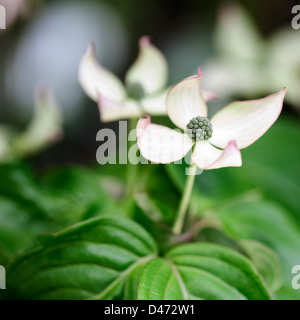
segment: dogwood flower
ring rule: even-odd
[[[248,101],[239,101],[231,103],[215,114],[211,120],[207,120],[207,107],[200,90],[201,69],[199,67],[199,74],[185,79],[173,87],[168,94],[166,101],[167,112],[171,121],[179,128],[186,131],[182,133],[160,125],[152,124],[149,115],[139,120],[137,127],[137,138],[140,151],[143,157],[155,163],[170,163],[182,159],[193,146],[191,161],[198,167],[202,169],[215,169],[223,167],[238,167],[242,165],[240,149],[246,148],[262,136],[272,125],[276,120],[281,112],[286,89],[261,99]]]
[[[168,69],[166,60],[162,53],[154,46],[151,43],[149,37],[145,36],[139,40],[139,54],[136,60],[129,69],[125,77],[125,87],[120,79],[111,72],[100,65],[95,56],[95,49],[94,44],[90,44],[80,63],[79,70],[79,81],[86,94],[93,100],[98,102],[100,117],[103,122],[107,122],[127,118],[132,118],[139,117],[146,113],[153,115],[167,115],[165,101],[169,88],[166,87],[168,76]],[[206,100],[216,99],[216,95],[209,91],[203,91],[203,95]]]

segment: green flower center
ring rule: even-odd
[[[185,132],[190,136],[193,141],[201,141],[210,139],[212,136],[213,131],[211,122],[206,117],[202,117],[198,116],[191,119],[189,123],[187,124]]]
[[[140,100],[145,96],[145,92],[143,86],[138,83],[127,84],[127,93],[129,97],[130,98],[136,100]]]

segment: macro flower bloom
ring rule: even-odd
[[[202,169],[215,169],[223,167],[238,167],[242,165],[240,149],[246,148],[262,136],[272,125],[276,120],[281,112],[286,89],[285,88],[279,92],[261,99],[248,101],[239,101],[231,103],[215,114],[209,122],[207,118],[207,107],[200,89],[201,70],[199,67],[199,74],[185,79],[173,87],[169,92],[166,101],[167,112],[171,121],[179,128],[186,131],[183,133],[160,125],[152,124],[149,115],[139,120],[137,127],[137,138],[140,151],[144,158],[156,163],[170,163],[182,159],[193,146],[191,161],[198,167]]]
[[[125,87],[118,77],[100,65],[95,56],[95,48],[93,43],[90,44],[80,63],[79,70],[79,82],[86,93],[90,98],[98,103],[100,113],[100,117],[103,122],[113,121],[128,118],[135,118],[147,113],[154,115],[167,115],[165,101],[169,88],[166,87],[168,78],[168,69],[166,60],[162,53],[154,46],[151,43],[149,37],[145,36],[139,40],[139,54],[136,60],[129,69],[125,77]],[[216,95],[209,91],[203,91],[203,97],[207,100],[215,99]]]

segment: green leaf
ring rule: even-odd
[[[162,254],[169,248],[169,238],[172,237],[172,230],[171,228],[180,198],[180,194],[169,178],[165,170],[163,165],[148,165],[140,171],[138,185],[133,195],[133,198],[135,202],[132,218],[146,229],[155,239],[160,249],[160,253]]]
[[[122,213],[122,211],[106,193],[101,185],[101,176],[91,170],[73,166],[64,168],[56,169],[47,174],[42,181],[37,179],[29,166],[23,163],[14,163],[0,166],[0,239],[1,255],[5,254],[9,257],[30,244],[33,238],[38,234],[42,232],[53,232],[65,227],[83,220],[109,212],[112,214]],[[0,260],[5,260],[0,257]]]
[[[282,283],[281,267],[280,266],[279,260],[275,252],[265,245],[256,241],[250,240],[240,240],[239,243],[241,247],[246,254],[254,264],[261,275],[264,279],[269,289],[273,292],[277,291],[281,287]]]
[[[53,170],[44,177],[43,184],[48,200],[48,209],[55,217],[58,220],[65,226],[79,222],[102,214],[106,212],[115,213],[121,213],[121,211],[110,197],[101,184],[102,178],[98,173],[78,166],[71,166]]]
[[[151,171],[146,182],[146,188],[145,192],[147,192],[152,201],[154,206],[156,206],[160,213],[160,218],[153,219],[158,223],[172,224],[174,217],[174,212],[176,212],[177,206],[179,202],[180,197],[178,191],[174,185],[173,185],[165,171],[164,166],[160,165],[155,167],[155,169]]]
[[[138,292],[139,278],[143,269],[143,268],[147,262],[146,260],[146,262],[139,265],[133,270],[131,272],[128,276],[126,280],[125,279],[123,294],[122,299],[125,300],[137,300],[138,298],[137,294]]]
[[[25,299],[109,299],[118,298],[128,277],[133,277],[132,272],[136,272],[137,268],[156,255],[156,246],[153,240],[146,231],[132,221],[122,218],[101,217],[75,225],[55,234],[50,234],[39,237],[39,246],[14,260],[7,271],[8,279],[9,296]]]
[[[224,228],[227,234],[235,238],[246,239],[250,239],[261,242],[270,247],[278,255],[281,265],[284,284],[280,290],[276,293],[276,297],[280,299],[300,299],[300,292],[291,288],[291,271],[293,266],[299,264],[300,258],[299,244],[300,242],[300,227],[290,217],[288,212],[281,207],[273,203],[264,201],[254,201],[243,203],[235,204],[219,210],[219,215],[222,220]]]
[[[140,282],[138,290],[138,298],[141,300],[181,300],[185,299],[184,287],[181,287],[181,281],[180,277],[177,273],[175,268],[173,269],[171,264],[169,264],[166,260],[157,258],[157,259],[152,260],[147,264],[143,270],[140,278]]]
[[[195,243],[193,244],[181,245],[171,250],[166,256],[167,260],[157,259],[148,262],[141,274],[138,295],[139,299],[208,299],[241,300],[248,299],[252,300],[259,299],[270,299],[270,296],[257,271],[250,261],[238,253],[230,249],[216,245],[205,243]]]
[[[8,258],[31,243],[32,238],[36,236],[39,233],[53,230],[53,224],[46,220],[42,219],[33,218],[32,214],[24,209],[22,206],[15,202],[10,199],[0,196],[0,264],[3,265],[3,261],[2,256],[7,255]]]
[[[287,118],[281,117],[271,129],[260,139],[253,145],[243,151],[243,157],[244,161],[243,166],[236,177],[238,185],[247,185],[251,188],[258,188],[262,190],[268,198],[280,203],[290,211],[286,212],[296,218],[300,226],[300,187],[299,183],[300,179],[300,172],[299,168],[300,156],[300,133],[299,122],[292,118]]]
[[[37,182],[35,177],[30,168],[26,164],[22,163],[13,163],[9,164],[0,166],[0,194],[12,200],[17,202],[25,209],[38,217],[43,216],[47,218],[48,214],[46,208],[46,200],[40,186]]]
[[[174,212],[176,212],[180,197],[176,188],[171,182],[162,165],[147,165],[141,170],[137,184],[138,185],[133,195],[135,203],[138,209],[134,214],[133,218],[141,224],[146,225],[152,230],[158,227],[158,225],[164,225],[164,228],[170,229],[174,219]]]

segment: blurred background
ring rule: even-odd
[[[118,123],[100,123],[97,105],[83,93],[77,78],[79,62],[91,39],[96,43],[97,57],[103,66],[114,72],[122,79],[138,53],[138,39],[145,34],[151,36],[152,42],[165,54],[169,67],[169,84],[171,85],[196,72],[199,65],[204,70],[203,87],[216,93],[221,98],[208,104],[210,116],[231,100],[260,98],[279,91],[286,85],[287,91],[283,111],[275,125],[257,142],[242,151],[243,167],[206,171],[196,178],[189,223],[205,216],[217,216],[222,222],[227,238],[215,230],[204,230],[197,239],[232,246],[232,240],[248,239],[262,243],[274,251],[263,248],[263,255],[254,258],[258,268],[279,299],[300,299],[300,292],[291,287],[291,267],[300,264],[300,166],[300,29],[293,29],[291,23],[294,16],[291,9],[300,2],[293,0],[255,0],[227,1],[189,0],[183,1],[163,0],[0,0],[0,4],[6,8],[6,30],[0,30],[0,164],[0,264],[6,265],[14,254],[25,247],[37,234],[47,231],[56,231],[79,221],[108,212],[126,215],[140,223],[157,239],[169,232],[184,185],[185,174],[184,167],[170,164],[165,166],[153,165],[145,166],[135,182],[135,191],[128,194],[128,172],[123,165],[101,166],[96,162],[96,151],[100,144],[96,140],[96,133],[103,127],[118,129]],[[170,124],[165,116],[154,120]],[[277,269],[277,255],[281,264]],[[271,262],[266,268],[264,260]]]
[[[292,0],[197,1],[188,0],[183,3],[178,1],[118,0],[57,1],[37,0],[0,0],[7,12],[7,30],[0,30],[0,122],[2,127],[9,125],[18,131],[24,128],[32,117],[35,92],[39,86],[49,86],[63,113],[64,138],[45,152],[32,158],[38,166],[61,163],[94,163],[96,150],[98,145],[95,139],[97,131],[103,126],[100,122],[96,105],[85,96],[77,80],[78,64],[89,42],[93,40],[96,45],[98,60],[121,78],[138,54],[137,41],[143,35],[150,35],[154,44],[165,54],[169,65],[169,83],[173,84],[196,72],[198,65],[202,66],[205,74],[203,80],[205,88],[215,91],[220,96],[220,100],[211,104],[211,113],[233,98],[249,99],[278,91],[285,85],[289,88],[284,112],[296,115],[300,107],[300,30],[292,30],[291,23],[293,16],[290,9],[299,2]],[[114,124],[105,124],[106,127],[114,127]]]

